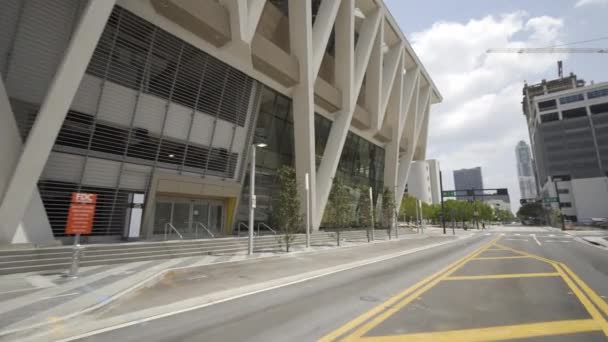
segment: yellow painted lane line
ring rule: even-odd
[[[563,271],[562,267],[558,264],[554,264],[554,266],[563,279],[586,309],[594,320],[597,322],[602,329],[605,335],[608,337],[608,323],[604,317],[585,295],[575,284],[573,280]]]
[[[462,259],[457,265],[417,290],[396,304],[391,306],[368,322],[362,325],[351,334],[344,339],[343,341],[356,340],[383,322],[388,318],[393,315],[419,296],[435,286],[444,279],[454,273],[470,260],[476,257],[486,249],[482,248],[476,251]],[[500,238],[498,238],[483,247],[487,248]],[[389,305],[383,304],[381,306],[386,308]]]
[[[401,341],[416,342],[420,341],[447,342],[469,342],[492,341],[499,341],[523,338],[569,334],[599,331],[601,330],[596,321],[589,319],[583,320],[569,320],[528,324],[470,329],[457,330],[438,332],[418,333],[403,335],[379,336],[361,338],[362,341],[368,342],[394,342]]]
[[[481,275],[471,276],[454,276],[446,277],[442,280],[472,280],[493,279],[498,279],[521,278],[544,277],[553,277],[560,276],[560,274],[556,272],[550,273],[530,273],[508,274]]]
[[[319,339],[320,342],[332,341],[370,319],[393,305],[408,295],[432,280],[449,271],[453,268],[458,266],[470,257],[476,255],[496,242],[499,239],[497,238],[483,245],[469,254],[459,259],[432,275],[422,280],[377,306],[371,310],[364,313],[337,329]]]
[[[490,257],[486,257],[480,256],[473,259],[471,260],[492,260],[511,259],[520,259],[531,258],[530,256],[518,255],[516,256],[504,256]]]
[[[501,245],[499,245],[499,246],[515,253],[519,255],[526,256],[545,262],[552,265],[556,263],[555,261],[545,258],[533,254],[518,250],[508,247]]]
[[[590,299],[604,314],[608,316],[608,304],[592,289],[582,280],[566,265],[562,263],[558,263],[565,271],[574,281],[586,294]]]

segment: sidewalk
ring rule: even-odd
[[[255,261],[256,267],[252,271],[257,274],[264,265],[276,260],[290,260],[315,257],[318,264],[309,264],[310,269],[300,269],[286,264],[278,268],[277,278],[300,275],[309,271],[322,269],[372,257],[381,257],[392,251],[404,253],[409,250],[441,243],[447,243],[472,234],[460,234],[456,237],[450,235],[444,236],[440,232],[428,231],[424,234],[402,234],[399,240],[379,241],[369,244],[365,242],[342,242],[340,249],[333,246],[315,246],[308,250],[297,248],[289,254],[282,252],[264,252],[250,256],[241,254],[235,255],[208,256],[90,267],[81,269],[81,277],[74,280],[67,280],[56,274],[14,274],[0,277],[0,339],[14,337],[14,335],[7,335],[37,327],[53,326],[57,323],[91,312],[95,312],[120,298],[126,298],[174,278],[176,274],[182,274],[208,267],[223,270],[245,262],[249,265]],[[221,289],[215,288],[215,292],[239,286],[238,282]],[[328,252],[332,252],[331,259],[323,256]],[[263,263],[252,259],[269,259]],[[150,300],[149,304],[163,305],[168,303],[154,303]],[[238,279],[250,284],[250,279]]]

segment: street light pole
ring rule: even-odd
[[[441,202],[441,216],[442,220],[443,234],[446,234],[445,214],[444,207],[443,187],[442,180],[442,173],[440,170],[439,174],[440,178],[440,182]]]
[[[251,255],[253,254],[253,232],[255,209],[256,205],[255,190],[255,175],[256,153],[256,145],[252,143],[251,148],[251,168],[250,172],[249,197],[249,210],[248,243],[248,254]]]
[[[249,195],[249,218],[248,237],[249,235],[248,244],[248,254],[251,255],[253,254],[254,242],[254,222],[256,203],[255,187],[256,157],[256,147],[264,148],[264,147],[268,146],[264,143],[251,144],[251,161]]]
[[[310,242],[311,238],[310,233],[310,192],[309,177],[309,173],[305,173],[305,180],[306,202],[306,248],[310,248]]]

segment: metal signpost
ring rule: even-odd
[[[305,180],[306,202],[306,248],[310,248],[310,242],[311,238],[310,233],[310,194],[309,177],[309,173],[305,173]]]
[[[370,208],[371,224],[371,240],[374,241],[374,215],[373,196],[372,189],[370,186],[369,191]]]
[[[70,205],[65,232],[67,234],[75,234],[73,249],[71,265],[64,277],[73,278],[77,278],[80,260],[82,256],[82,248],[80,244],[80,234],[91,234],[95,211],[97,195],[93,193],[83,193],[73,192]]]
[[[440,183],[441,203],[441,216],[442,222],[443,234],[446,234],[445,215],[444,209],[444,205],[443,196],[444,196],[442,180],[442,173],[440,170],[439,174],[440,178]]]

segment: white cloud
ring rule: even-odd
[[[608,5],[608,0],[578,0],[575,5],[575,7],[581,7],[587,5]]]
[[[556,67],[556,60],[568,58],[566,56],[556,55],[486,54],[486,49],[505,47],[540,47],[558,44],[563,23],[561,19],[547,16],[531,17],[525,12],[515,12],[498,16],[488,16],[463,23],[453,22],[436,22],[431,28],[410,35],[414,48],[444,97],[444,101],[432,108],[429,136],[428,158],[438,158],[445,172],[444,181],[447,187],[453,186],[452,176],[448,171],[455,169],[482,166],[485,187],[509,187],[513,209],[518,207],[520,193],[517,180],[514,145],[520,140],[528,140],[528,133],[521,107],[523,81],[536,82],[539,76]]]

